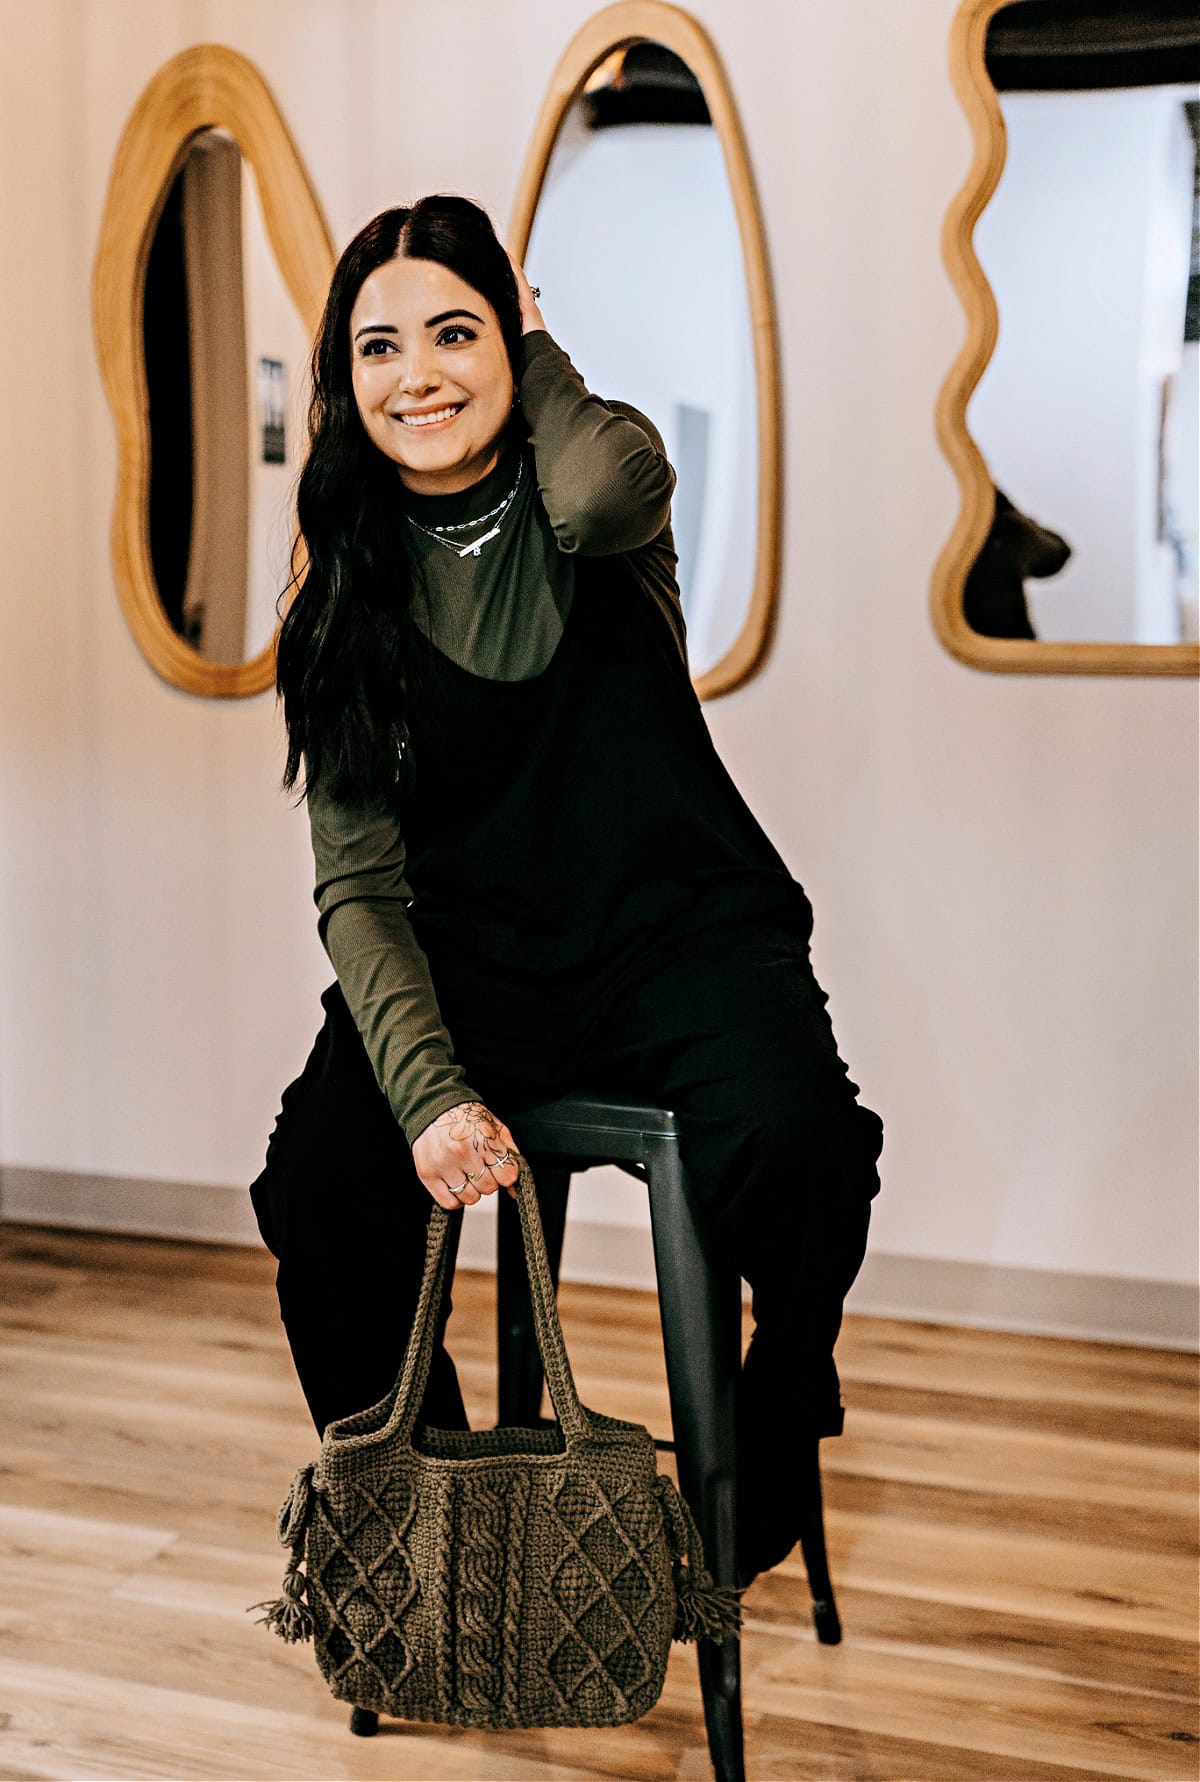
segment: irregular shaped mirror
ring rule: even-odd
[[[286,582],[293,541],[291,509],[307,406],[309,345],[334,258],[328,234],[270,96],[250,63],[219,46],[199,46],[161,69],[136,108],[115,161],[94,278],[97,345],[118,428],[121,468],[114,525],[114,566],[127,616],[150,662],[164,677],[193,691],[222,694],[259,692],[272,684],[278,596]],[[126,297],[131,286],[139,328],[128,339]]]
[[[984,102],[976,117],[983,157],[947,249],[977,318],[982,309],[983,362],[964,414],[973,453],[958,453],[976,529],[972,550],[947,593],[961,597],[961,622],[974,637],[1016,642],[1008,657],[982,657],[989,665],[1036,666],[1037,645],[1053,652],[1045,666],[1135,672],[1197,672],[1200,511],[1197,457],[1200,403],[1200,23],[1175,5],[1134,9],[1105,0],[969,0],[964,10],[975,37],[960,44]]]
[[[510,239],[540,294],[545,323],[595,394],[632,403],[656,424],[677,474],[672,523],[693,677],[702,696],[713,696],[747,677],[764,650],[774,590],[777,522],[777,405],[773,325],[756,328],[755,316],[770,316],[761,232],[739,133],[713,48],[686,15],[637,5],[638,22],[661,10],[665,41],[642,36],[612,45],[623,7],[609,7],[570,47],[552,85],[555,98],[538,134]],[[525,207],[536,205],[524,246]],[[596,25],[608,34],[599,55]]]

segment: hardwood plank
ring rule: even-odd
[[[1173,1447],[1188,1436],[1195,1411],[1180,1392],[1178,1404],[1152,1410],[1142,1403],[1125,1406],[1119,1419],[1113,1416],[1114,1403],[1098,1394],[1072,1404],[1059,1397],[1042,1403],[1029,1397],[1005,1397],[991,1388],[985,1396],[964,1387],[953,1391],[917,1384],[867,1381],[857,1377],[845,1385],[844,1397],[856,1414],[863,1410],[1012,1429],[1148,1446]]]
[[[881,1491],[879,1477],[858,1475],[825,1462],[823,1494],[827,1507],[867,1514],[891,1514],[904,1521],[916,1520],[983,1531],[1002,1524],[1015,1533],[1051,1535],[1061,1530],[1064,1511],[1062,1497],[1023,1491],[1017,1493],[888,1479]],[[1128,1545],[1143,1551],[1195,1557],[1200,1554],[1200,1536],[1193,1507],[1181,1500],[1175,1507],[1149,1507],[1145,1504],[1090,1502],[1087,1509],[1088,1536],[1100,1545]]]
[[[1173,1638],[1187,1637],[1197,1626],[1195,1566],[1186,1559],[1101,1547],[1066,1534],[1056,1538],[1029,1537],[996,1530],[982,1539],[974,1531],[834,1512],[825,1517],[833,1575],[859,1587],[983,1608],[1032,1614],[1039,1618]]]
[[[936,1377],[968,1386],[980,1362],[987,1362],[989,1384],[1003,1392],[1006,1381],[1024,1381],[1027,1394],[1072,1397],[1092,1391],[1110,1397],[1136,1382],[1139,1401],[1146,1390],[1177,1387],[1194,1393],[1200,1368],[1200,1359],[1194,1353],[1150,1347],[968,1328],[935,1323],[848,1316],[838,1357],[852,1373],[863,1359],[871,1378],[893,1378],[896,1366],[923,1365]]]
[[[859,1475],[1018,1494],[1027,1491],[1069,1502],[1080,1499],[1179,1512],[1195,1502],[1197,1472],[1194,1454],[1183,1445],[1167,1448],[960,1423],[949,1425],[921,1416],[859,1409],[847,1414],[845,1435],[821,1446],[822,1465],[834,1473],[849,1469]]]
[[[933,1660],[944,1658],[1012,1671],[1036,1681],[1041,1676],[1095,1683],[1119,1695],[1129,1690],[1192,1704],[1196,1697],[1196,1649],[1193,1637],[1142,1635],[1132,1642],[1123,1630],[1059,1622],[945,1601],[861,1589],[837,1578],[837,1601],[848,1641],[924,1652]],[[759,1621],[807,1625],[798,1597],[802,1590],[798,1565],[792,1560],[757,1579],[746,1605]]]

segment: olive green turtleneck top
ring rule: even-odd
[[[631,570],[671,621],[683,659],[687,659],[670,517],[675,476],[655,425],[633,406],[591,395],[565,351],[541,328],[523,334],[517,396],[530,428],[530,441],[510,440],[489,472],[469,487],[451,494],[421,495],[402,488],[404,510],[425,527],[453,527],[491,513],[517,485],[497,536],[466,557],[409,524],[409,550],[429,591],[427,605],[416,592],[412,615],[440,651],[471,672],[495,680],[520,680],[539,675],[553,655],[572,602],[574,555],[625,553]],[[429,968],[409,921],[404,839],[394,817],[333,801],[318,785],[306,797],[316,871],[317,928],[378,1080],[410,1145],[437,1116],[462,1102],[480,1099],[455,1060],[452,1039],[443,1025]],[[497,522],[493,519],[446,534],[464,543]]]

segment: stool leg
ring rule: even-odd
[[[357,1707],[353,1707],[349,1723],[349,1731],[358,1736],[374,1736],[378,1730],[378,1711]]]
[[[740,1278],[735,1274],[717,1274],[709,1265],[692,1220],[676,1140],[646,1138],[646,1159],[652,1227],[679,1486],[695,1515],[714,1583],[734,1584],[736,1527],[735,1392],[741,1357]],[[717,1782],[745,1782],[740,1683],[740,1644],[735,1635],[718,1643],[705,1639],[696,1643],[708,1742]]]
[[[500,1426],[534,1427],[538,1422],[545,1376],[537,1343],[518,1204],[503,1189],[499,1193],[497,1269],[498,1416]],[[537,1199],[552,1278],[557,1290],[571,1172],[563,1167],[539,1166],[535,1172]]]

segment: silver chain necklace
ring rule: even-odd
[[[431,537],[454,551],[462,558],[470,554],[479,557],[483,545],[498,534],[505,515],[515,496],[521,480],[524,462],[523,458],[519,464],[517,478],[507,496],[494,508],[487,513],[468,521],[436,528],[427,527],[418,521],[410,514],[406,515],[410,522]],[[498,513],[501,517],[494,526],[477,539],[462,545],[442,535],[447,532],[464,530],[470,527],[484,523]]]

